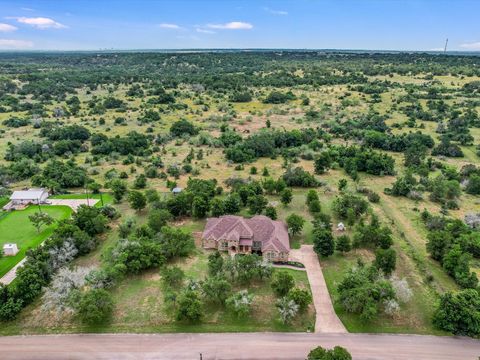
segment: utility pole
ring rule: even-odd
[[[447,52],[448,38],[447,38],[445,43],[444,52],[445,54]]]

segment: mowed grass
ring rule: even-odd
[[[16,243],[20,251],[16,256],[3,257],[0,261],[0,277],[4,275],[20,261],[24,258],[27,250],[36,247],[51,235],[56,226],[55,223],[49,226],[45,226],[41,227],[40,232],[33,226],[28,217],[39,211],[38,206],[30,206],[24,210],[14,211],[7,213],[0,220],[0,248],[3,249],[3,245],[7,243]],[[57,206],[41,205],[41,211],[47,213],[55,219],[60,220],[68,218],[72,212],[71,208],[64,206]]]
[[[346,312],[339,301],[337,289],[344,276],[351,267],[356,266],[357,259],[362,259],[363,262],[374,259],[374,254],[366,250],[359,249],[351,252],[345,255],[336,254],[328,259],[321,259],[322,270],[325,278],[330,295],[333,301],[335,311],[349,332],[360,333],[402,333],[446,335],[446,333],[437,330],[433,326],[431,321],[435,307],[437,296],[431,289],[415,279],[416,275],[406,273],[406,269],[409,265],[402,264],[402,259],[396,260],[401,263],[397,267],[396,275],[406,278],[413,293],[411,300],[405,304],[401,304],[400,312],[396,315],[391,316],[381,312],[373,321],[365,321],[361,319],[359,315]]]
[[[206,302],[203,308],[204,317],[200,323],[190,323],[180,322],[175,319],[176,306],[164,301],[164,289],[160,269],[152,269],[141,274],[129,276],[123,280],[112,292],[115,305],[113,316],[108,324],[97,326],[86,326],[70,315],[56,317],[42,308],[40,300],[29,306],[16,321],[6,324],[0,331],[1,335],[26,334],[62,333],[118,333],[122,332],[139,333],[162,333],[185,332],[193,333],[206,332],[259,332],[268,331],[291,332],[304,332],[314,330],[315,312],[313,305],[305,312],[298,315],[290,325],[284,325],[280,320],[278,312],[275,306],[276,299],[270,285],[270,281],[261,281],[246,285],[233,285],[233,292],[245,289],[255,295],[250,315],[245,318],[238,318],[223,306]],[[208,251],[198,248],[190,257],[178,259],[167,265],[169,266],[178,265],[185,273],[187,279],[203,280],[207,275]],[[274,271],[284,271],[289,273],[293,276],[298,287],[310,289],[306,272],[287,269],[274,269]],[[82,266],[92,265],[82,262]]]

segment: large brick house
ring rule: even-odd
[[[290,250],[288,233],[286,225],[280,221],[275,221],[263,215],[257,215],[250,219],[232,215],[226,215],[218,218],[211,218],[207,219],[207,223],[202,236],[202,243],[204,248],[209,249],[217,249],[220,251],[227,251],[231,254],[243,254],[256,253],[262,255],[266,260],[283,262],[288,260]]]

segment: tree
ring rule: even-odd
[[[315,201],[319,201],[319,197],[317,191],[313,189],[311,189],[307,192],[306,199],[306,203],[308,206],[311,202]]]
[[[349,210],[351,210],[356,218],[360,217],[363,214],[367,211],[368,207],[368,202],[361,198],[357,196],[352,194],[346,193],[341,196],[337,197],[334,201],[332,207],[333,211],[342,219],[346,219],[348,214]]]
[[[434,314],[433,321],[435,326],[442,330],[450,332],[456,335],[464,335],[474,337],[480,335],[480,296],[477,290],[472,289],[468,289],[457,292],[449,292],[442,295],[440,299],[440,303]]]
[[[110,317],[113,311],[114,306],[111,294],[107,291],[103,289],[91,289],[82,295],[77,305],[77,313],[81,320],[86,323],[92,325],[106,322]]]
[[[299,310],[301,311],[305,311],[308,307],[308,305],[312,302],[312,298],[311,294],[308,290],[299,288],[297,287],[293,287],[295,288],[290,289],[287,295],[288,299],[292,300],[299,306]]]
[[[395,298],[395,292],[390,282],[381,277],[377,269],[373,267],[368,267],[361,265],[356,268],[350,269],[338,286],[339,302],[345,311],[357,314],[360,314],[360,318],[364,321],[368,321],[374,319],[377,315],[381,306],[387,301]]]
[[[209,204],[207,200],[204,196],[195,196],[192,203],[192,215],[196,218],[200,219],[205,217],[209,210]]]
[[[319,200],[313,200],[308,203],[309,212],[313,214],[316,214],[321,212],[321,205]]]
[[[277,212],[275,208],[276,207],[271,206],[267,206],[265,210],[265,215],[271,219],[274,220],[278,219],[277,218]]]
[[[161,227],[160,233],[156,235],[157,237],[157,242],[161,244],[161,251],[166,259],[171,259],[175,257],[184,257],[189,255],[193,251],[195,247],[194,240],[191,233],[187,232],[181,228],[168,226]]]
[[[141,192],[133,190],[134,191],[130,191],[128,197],[128,201],[132,209],[137,210],[135,211],[140,211],[144,209],[146,205],[146,199],[145,195]]]
[[[101,209],[85,205],[80,205],[77,209],[77,211],[72,215],[74,222],[78,227],[89,235],[92,236],[102,233],[105,231],[108,220],[105,216],[101,214]]]
[[[177,288],[182,286],[185,276],[185,274],[182,269],[176,266],[170,266],[172,267],[167,267],[160,271],[161,274],[163,282],[166,286],[173,288]]]
[[[218,303],[223,305],[228,297],[230,293],[232,288],[229,282],[225,278],[218,276],[209,277],[203,282],[202,286],[202,290],[204,294],[211,302]]]
[[[224,201],[218,198],[215,198],[211,200],[210,205],[211,216],[213,217],[217,217],[221,216],[225,214],[225,210]]]
[[[283,298],[277,300],[276,305],[283,323],[286,324],[290,323],[297,314],[299,310],[299,305],[295,303],[296,302],[292,300],[287,297],[281,297]]]
[[[294,236],[297,234],[301,233],[302,230],[305,222],[304,218],[296,214],[292,213],[286,218],[287,228],[288,226],[288,231]]]
[[[284,271],[278,271],[274,273],[273,278],[271,284],[272,289],[278,297],[282,297],[286,296],[291,289],[295,286],[295,281],[292,275]]]
[[[313,235],[314,251],[318,254],[325,257],[329,256],[334,254],[335,244],[333,236],[330,228],[322,228],[318,227],[313,230]]]
[[[318,174],[322,174],[329,170],[333,161],[329,153],[324,151],[319,156],[315,161],[314,164],[315,173]]]
[[[194,135],[198,134],[198,129],[191,123],[187,120],[186,119],[182,119],[173,123],[170,129],[170,132],[173,136],[180,137],[183,135]]]
[[[123,198],[127,190],[127,186],[125,182],[119,179],[115,179],[110,182],[109,186],[112,191],[114,198],[116,202],[120,202]]]
[[[145,188],[147,183],[147,179],[145,175],[143,174],[141,174],[137,176],[134,181],[133,186],[136,189],[143,189]]]
[[[159,232],[163,226],[167,225],[168,221],[171,221],[173,217],[168,210],[164,209],[151,209],[148,215],[148,220],[147,222],[149,227],[156,232]]]
[[[210,276],[216,276],[220,275],[223,271],[223,267],[224,261],[222,255],[217,251],[208,256],[208,272]]]
[[[241,201],[239,194],[235,193],[227,196],[224,201],[224,206],[225,214],[235,214],[239,212],[240,211]]]
[[[254,297],[253,294],[249,294],[247,290],[242,290],[229,297],[226,301],[227,308],[234,312],[237,317],[241,318],[245,317],[249,314]]]
[[[352,247],[351,241],[349,236],[347,235],[342,235],[336,238],[336,250],[340,252],[345,253],[351,251]]]
[[[375,257],[374,266],[378,269],[383,271],[386,276],[390,276],[396,268],[396,252],[393,248],[385,249],[380,248],[375,251]]]
[[[267,205],[268,204],[268,200],[262,195],[253,195],[249,197],[248,198],[249,212],[252,214],[261,214]]]
[[[179,321],[198,322],[202,319],[203,315],[203,304],[197,291],[187,289],[183,291],[179,297],[178,301],[178,305],[176,313],[176,319]]]
[[[281,193],[280,195],[281,201],[284,206],[286,206],[291,203],[291,202],[293,198],[292,190],[289,188],[285,188]]]
[[[307,357],[307,360],[352,360],[351,354],[344,348],[339,346],[335,346],[334,348],[329,350],[319,346],[318,347],[310,351]]]
[[[348,183],[346,179],[340,179],[338,183],[338,189],[341,193],[342,192],[347,188]]]
[[[480,195],[480,175],[473,174],[469,177],[467,185],[465,189],[466,192],[473,195]]]
[[[28,216],[28,217],[32,224],[37,230],[38,234],[39,233],[42,226],[44,225],[48,226],[52,224],[55,220],[48,214],[43,212],[37,212],[33,214]]]

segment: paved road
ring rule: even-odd
[[[203,354],[203,360],[220,359],[296,360],[305,358],[309,350],[319,345],[330,347],[337,345],[347,347],[355,360],[477,360],[480,353],[480,341],[464,338],[406,335],[331,334],[283,333],[231,333],[229,334],[193,334],[137,335],[133,334],[97,335],[20,336],[0,337],[1,360],[73,359],[77,360],[108,359],[122,360],[139,359],[155,359],[192,360],[200,358],[199,353]]]
[[[305,266],[312,293],[313,300],[316,311],[315,333],[347,333],[347,331],[343,324],[335,313],[325,280],[319,262],[318,257],[314,251],[312,245],[302,245],[300,249],[292,249],[290,252],[291,259],[303,263]]]

